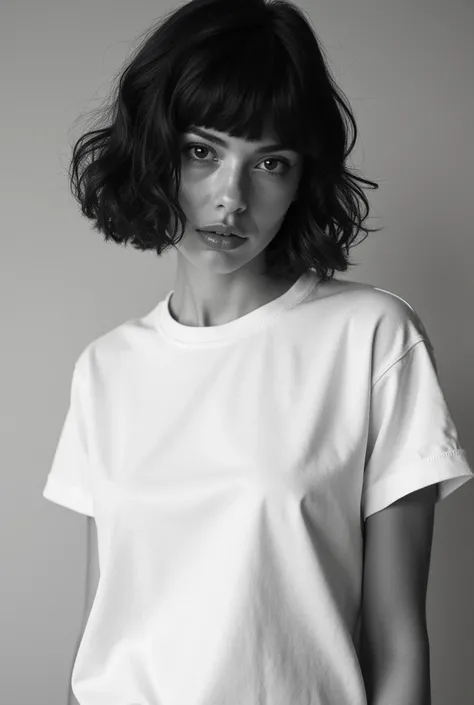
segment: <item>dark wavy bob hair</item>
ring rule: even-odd
[[[277,278],[297,275],[314,268],[322,281],[332,279],[335,270],[344,271],[350,266],[349,249],[359,234],[379,231],[362,226],[370,207],[357,181],[377,190],[378,184],[355,175],[345,163],[357,139],[357,127],[347,100],[336,85],[325,62],[323,49],[302,10],[287,0],[192,0],[165,16],[147,32],[139,49],[119,76],[111,101],[99,108],[99,123],[75,143],[69,171],[70,188],[84,215],[94,222],[93,228],[121,245],[129,242],[138,250],[155,250],[158,255],[172,247],[183,237],[187,219],[178,202],[181,172],[180,134],[198,125],[252,141],[261,139],[268,127],[276,138],[304,156],[297,200],[291,204],[279,230],[265,250],[266,275]],[[349,145],[349,132],[352,126],[355,135]]]

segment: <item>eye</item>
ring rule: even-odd
[[[207,146],[202,144],[189,144],[184,147],[182,151],[186,156],[186,158],[192,161],[208,163],[208,160],[198,158],[188,155],[193,150],[204,150],[215,154],[214,150]],[[284,170],[279,172],[264,169],[263,171],[272,176],[283,176],[291,167],[290,163],[286,160],[281,158],[268,157],[263,160],[263,163],[268,162],[279,162],[284,168]]]

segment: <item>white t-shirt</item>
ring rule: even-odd
[[[71,686],[81,705],[366,705],[366,693],[358,659],[364,519],[415,490],[437,482],[438,503],[473,476],[439,384],[432,345],[416,312],[400,297],[371,285],[334,279],[323,284],[311,269],[280,297],[229,323],[210,327],[190,327],[173,320],[168,307],[172,291],[148,315],[125,322],[89,344],[77,358],[72,379],[71,402],[43,494],[44,498],[96,519],[101,578],[74,666]]]

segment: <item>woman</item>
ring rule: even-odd
[[[74,146],[70,184],[84,214],[106,238],[160,255],[175,248],[178,264],[174,289],[147,314],[124,323],[90,343],[77,359],[72,380],[71,403],[43,496],[95,519],[100,557],[100,582],[73,667],[72,689],[79,705],[352,705],[429,702],[429,646],[424,612],[435,504],[473,477],[438,381],[432,345],[419,316],[401,297],[370,285],[336,279],[333,273],[347,271],[349,252],[368,214],[368,203],[357,182],[378,186],[351,173],[346,163],[358,133],[351,111],[332,79],[316,35],[301,10],[289,2],[194,0],[165,17],[152,31],[123,72],[102,128],[86,133]]]

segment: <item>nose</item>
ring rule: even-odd
[[[243,177],[241,172],[237,169],[230,169],[225,172],[223,171],[219,174],[217,183],[216,184],[214,201],[217,208],[225,208],[226,213],[241,212],[247,209],[248,203],[248,187],[243,182]]]

